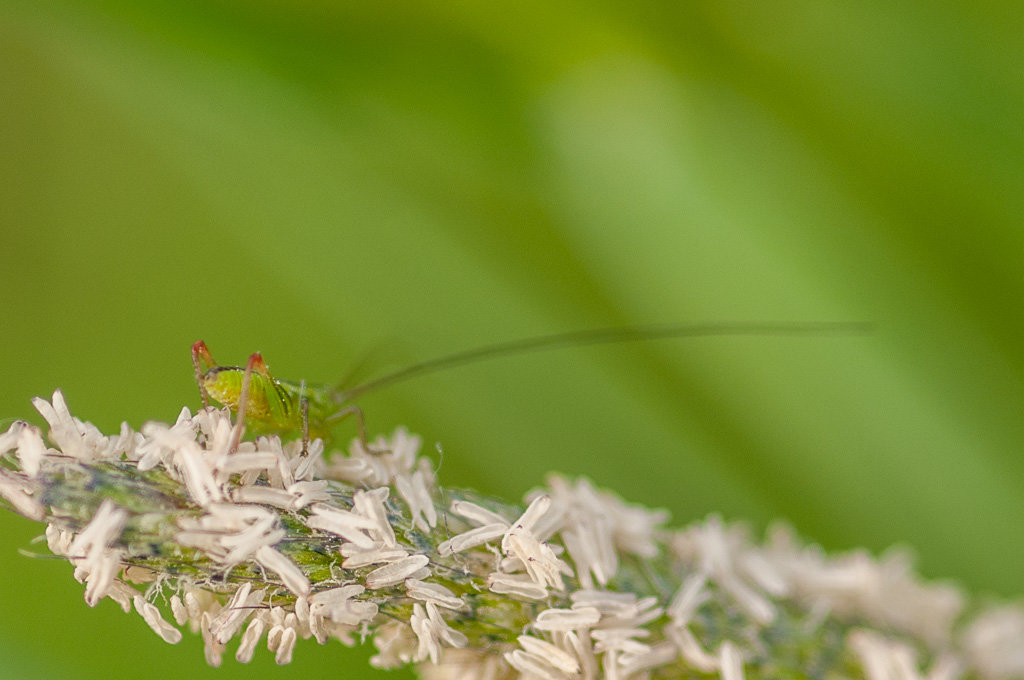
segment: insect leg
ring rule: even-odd
[[[200,393],[204,408],[210,407],[210,400],[203,381],[203,376],[208,370],[216,365],[204,341],[201,340],[194,343],[191,350],[196,380]]]
[[[367,441],[364,416],[362,411],[358,406],[350,405],[333,414],[325,419],[325,425],[334,425],[350,415],[355,415],[357,421],[358,433],[360,441],[366,451],[371,451]]]
[[[301,455],[305,457],[308,453],[308,447],[310,439],[309,430],[309,401],[306,395],[306,384],[304,380],[300,383],[300,396],[299,401],[302,420],[302,444]]]
[[[233,429],[228,451],[232,452],[236,450],[240,442],[246,418],[251,380],[253,370],[262,368],[266,370],[264,362],[260,353],[253,353],[248,359],[244,373],[237,406],[236,420]]]

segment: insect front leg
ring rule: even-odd
[[[210,407],[210,398],[204,384],[203,377],[205,373],[216,366],[211,354],[204,341],[201,340],[194,343],[191,350],[196,380],[200,393],[204,408]]]

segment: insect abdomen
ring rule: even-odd
[[[302,426],[298,409],[298,396],[291,394],[290,390],[276,381],[254,372],[250,377],[248,400],[245,411],[247,419],[273,423],[276,427],[297,429]],[[207,372],[203,377],[203,387],[211,397],[231,410],[237,412],[245,370],[237,367],[217,367]]]

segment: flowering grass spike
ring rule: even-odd
[[[0,494],[17,513],[45,523],[48,548],[71,561],[90,607],[106,596],[139,615],[164,641],[178,643],[183,627],[203,636],[207,662],[218,666],[229,647],[243,664],[264,644],[279,664],[290,662],[299,640],[354,642],[369,637],[378,650],[371,663],[382,668],[415,663],[424,678],[634,679],[719,677],[725,680],[792,677],[897,680],[1011,679],[1024,677],[1024,607],[1008,605],[979,611],[953,586],[918,580],[905,553],[891,552],[876,560],[862,551],[830,557],[779,526],[762,543],[714,516],[681,530],[666,528],[667,513],[632,505],[582,479],[552,476],[519,506],[439,486],[428,460],[418,456],[419,440],[401,430],[366,447],[356,440],[348,453],[325,456],[323,444],[262,437],[233,446],[231,418],[225,410],[182,411],[175,424],[151,423],[109,437],[71,415],[60,392],[34,403],[49,425],[48,435],[21,421],[0,436]]]

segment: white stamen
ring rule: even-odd
[[[237,474],[249,471],[275,469],[278,464],[278,457],[275,453],[262,451],[244,453],[238,452],[227,456],[218,462],[217,471],[227,474]]]
[[[345,544],[342,551],[342,555],[350,555],[342,562],[342,566],[347,569],[355,569],[378,563],[394,563],[404,558],[408,557],[408,552],[401,548],[377,548],[369,550],[354,552],[345,550],[346,547],[353,544]]]
[[[242,636],[236,655],[236,660],[242,663],[248,663],[252,659],[255,649],[261,638],[266,627],[266,622],[262,613],[251,621]]]
[[[132,608],[132,602],[134,598],[138,593],[136,589],[120,580],[115,578],[108,588],[106,593],[106,597],[116,602],[121,608],[124,613],[129,613]]]
[[[518,641],[525,651],[537,658],[542,659],[560,671],[571,674],[579,674],[580,668],[578,660],[573,656],[564,650],[559,648],[551,643],[529,635],[519,635]]]
[[[722,680],[744,680],[742,657],[739,651],[731,641],[726,640],[721,644],[719,652],[719,661],[721,669],[721,676]]]
[[[397,543],[394,532],[387,518],[387,513],[384,504],[389,494],[389,487],[382,487],[369,491],[357,490],[353,496],[354,512],[374,521],[374,526],[369,529],[370,535],[382,542],[387,547],[395,547]]]
[[[343,602],[354,596],[361,594],[366,590],[363,586],[357,584],[353,584],[316,592],[310,598],[310,604],[321,604],[327,606],[332,606]]]
[[[305,520],[307,525],[311,528],[329,532],[355,544],[361,548],[368,550],[378,547],[376,541],[364,532],[376,528],[378,522],[373,518],[369,518],[344,510],[331,508],[324,505],[315,505],[311,507],[313,514]]]
[[[545,599],[549,594],[547,588],[534,582],[532,578],[525,575],[503,574],[495,572],[489,575],[487,581],[487,587],[493,592],[501,594],[508,594],[527,599],[538,600]]]
[[[171,596],[170,603],[172,614],[176,623],[180,626],[184,625],[189,620],[187,611],[179,595],[176,594]]]
[[[288,486],[286,491],[293,496],[291,510],[300,510],[314,503],[325,502],[330,501],[331,497],[327,492],[328,480],[317,480],[315,481],[308,480],[304,481],[298,481]]]
[[[377,606],[373,603],[349,599],[364,592],[365,588],[360,585],[354,584],[315,593],[310,599],[311,610],[317,616],[324,614],[333,622],[350,625],[357,625],[370,619],[377,614]]]
[[[80,459],[88,459],[88,451],[83,443],[82,434],[70,413],[61,390],[56,390],[51,397],[52,404],[38,397],[32,399],[32,403],[50,426],[49,437],[61,450],[67,456]]]
[[[551,506],[551,497],[547,495],[542,495],[531,502],[527,509],[519,519],[512,523],[502,543],[502,551],[508,552],[507,542],[513,533],[522,532],[527,533],[532,531],[533,527],[543,516]]]
[[[621,660],[622,664],[619,670],[623,677],[630,677],[642,671],[659,667],[670,663],[676,659],[678,652],[674,644],[670,642],[662,642],[650,648],[647,653],[639,655],[632,655],[624,654]]]
[[[66,556],[74,539],[74,535],[72,531],[60,527],[55,523],[51,523],[46,526],[45,534],[48,548],[56,555]],[[3,475],[0,475],[1,480]]]
[[[46,516],[46,508],[37,500],[33,497],[31,488],[24,480],[13,473],[0,468],[0,495],[11,504],[18,513],[30,519],[41,522]]]
[[[15,421],[8,429],[0,435],[0,455],[4,455],[18,447],[18,442],[23,430],[29,427],[27,423],[23,421]],[[22,470],[27,472],[23,462]]]
[[[540,630],[551,631],[561,631],[578,630],[592,627],[597,624],[600,619],[600,612],[594,608],[581,608],[577,610],[559,609],[550,609],[540,612],[535,619],[535,627]]]
[[[23,423],[15,423],[9,432],[14,431],[17,435],[17,445],[18,455],[23,472],[30,477],[36,477],[46,453],[46,448],[40,433],[36,428],[27,426]],[[15,431],[16,426],[20,431]]]
[[[494,540],[503,536],[508,528],[508,524],[495,523],[478,527],[457,535],[441,543],[438,548],[438,553],[442,555],[451,555]]]
[[[310,482],[314,481],[317,476],[323,477],[323,463],[324,443],[322,439],[315,439],[308,444],[307,452],[305,456],[297,455],[291,458],[291,463],[293,470],[293,475],[297,483],[303,481]]]
[[[450,511],[466,519],[470,522],[479,526],[490,524],[501,524],[508,528],[510,522],[500,515],[483,507],[471,502],[463,500],[457,500],[452,503]]]
[[[627,608],[636,608],[637,598],[635,593],[583,589],[571,593],[570,598],[573,603],[573,610],[582,607],[595,607],[603,614],[616,614]]]
[[[440,647],[437,637],[421,604],[417,603],[413,607],[413,611],[410,618],[410,625],[418,640],[418,648],[413,660],[422,661],[429,658],[432,663],[437,665],[440,654]]]
[[[110,549],[111,544],[119,537],[127,517],[127,512],[117,508],[110,499],[104,499],[91,521],[78,535],[69,547],[70,558],[76,565],[76,572],[80,571],[87,575],[86,602],[93,607],[106,593],[121,565],[122,552]]]
[[[504,657],[508,664],[524,675],[520,677],[533,678],[539,678],[543,680],[564,680],[564,675],[556,670],[539,657],[520,649],[505,653]]]
[[[667,609],[668,614],[677,624],[686,626],[698,608],[710,598],[710,594],[706,589],[706,576],[701,572],[696,572],[685,579]]]
[[[232,490],[231,495],[232,500],[237,503],[249,503],[267,505],[286,510],[291,510],[295,500],[292,494],[285,490],[262,486],[242,486]]]
[[[194,442],[189,442],[187,446],[181,446],[176,449],[174,460],[181,473],[187,489],[194,502],[204,507],[214,502],[222,501],[223,497],[219,486],[205,460],[203,453]]]
[[[465,607],[465,603],[447,588],[438,584],[425,582],[415,579],[407,579],[405,583],[406,593],[410,597],[451,609],[461,609]]]
[[[469,641],[464,634],[451,628],[443,618],[436,606],[428,601],[425,606],[418,603],[414,604],[413,613],[410,619],[410,624],[419,641],[419,647],[413,659],[419,662],[429,657],[434,665],[438,662],[441,651],[440,643],[444,643],[451,647],[464,647]]]
[[[641,628],[609,628],[607,629],[596,629],[591,632],[591,636],[595,642],[595,651],[602,652],[613,650],[635,655],[647,654],[650,650],[649,646],[634,639],[648,637],[651,631]]]
[[[967,628],[964,635],[964,644],[970,661],[978,667],[986,678],[1001,678],[1024,677],[1024,646],[1021,642],[1024,638],[1024,605],[994,607],[984,611]]]
[[[297,638],[297,631],[292,627],[282,629],[280,637],[277,643],[277,647],[275,657],[275,662],[279,665],[285,665],[291,662],[294,648]]]
[[[212,622],[210,631],[220,643],[228,643],[245,621],[255,611],[254,607],[261,602],[266,593],[263,589],[251,592],[251,583],[247,582],[240,587]]]
[[[673,623],[665,626],[663,630],[668,638],[675,644],[684,660],[696,669],[704,673],[710,673],[719,668],[719,662],[717,658],[703,649],[699,642],[688,628]]]
[[[121,567],[121,563],[124,553],[119,550],[107,550],[95,557],[87,560],[89,567],[82,565],[77,569],[88,569],[86,580],[87,586],[84,593],[85,600],[89,606],[95,606],[98,601],[107,595],[110,588],[115,581],[115,576]]]
[[[310,591],[310,583],[308,577],[290,560],[280,552],[268,546],[262,546],[255,553],[256,560],[263,566],[277,574],[288,589],[297,596],[307,596]]]
[[[437,513],[433,498],[431,494],[425,473],[421,470],[413,472],[412,479],[414,494],[419,497],[420,506],[427,523],[428,527],[433,528],[437,526]]]
[[[184,517],[179,519],[178,523],[182,530],[176,535],[176,540],[183,545],[199,548],[214,560],[226,565],[236,564],[248,559],[261,547],[274,545],[284,538],[285,531],[277,526],[277,515],[264,507],[253,505],[237,505],[217,502],[207,507],[207,514],[197,519]]]
[[[171,625],[163,619],[158,608],[153,604],[148,602],[140,595],[134,596],[134,603],[136,610],[143,618],[153,631],[168,643],[175,644],[179,642],[182,636],[181,631]]]
[[[209,627],[213,615],[209,612],[203,612],[200,621],[200,630],[204,644],[204,654],[208,665],[218,668],[222,661],[222,656],[224,649],[224,645],[216,641],[214,637],[209,631]]]
[[[69,548],[69,553],[75,556],[83,556],[87,562],[99,556],[120,534],[127,517],[127,513],[117,508],[113,501],[109,499],[105,499],[97,510],[92,519],[75,538]]]
[[[556,557],[548,545],[540,542],[527,530],[522,530],[514,527],[504,536],[502,545],[507,555],[519,558],[530,576],[539,585],[560,590],[564,588],[562,573],[570,574],[572,573],[566,564]]]
[[[377,589],[397,584],[410,577],[429,563],[429,558],[425,555],[420,554],[410,556],[372,571],[366,576],[365,584],[368,589]]]

